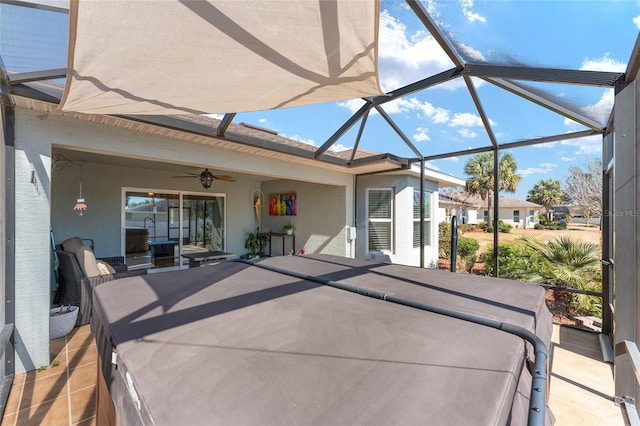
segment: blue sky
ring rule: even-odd
[[[584,70],[624,71],[640,27],[640,0],[567,1],[449,0],[424,4],[444,31],[452,36],[469,62],[486,62]],[[491,145],[462,79],[457,79],[384,105],[386,111],[424,156]],[[404,2],[383,0],[381,4],[379,62],[380,79],[382,90],[389,91],[453,67],[451,62]],[[67,16],[30,9],[28,16],[12,5],[0,5],[0,22],[12,22],[20,31],[16,35],[5,25],[0,30],[0,48],[5,65],[11,72],[66,67]],[[556,114],[534,105],[481,80],[473,80],[499,144],[586,129]],[[342,102],[278,110],[238,114],[234,122],[247,122],[277,131],[280,135],[318,146],[323,144],[362,104],[361,99]],[[552,178],[564,181],[569,167],[582,164],[601,155],[601,137],[577,139],[513,150],[523,179],[515,196],[525,198],[528,191],[538,180]],[[613,105],[613,90],[540,83],[531,85],[553,96],[561,102],[570,102],[577,110],[599,119],[604,125]],[[413,153],[378,114],[371,114],[359,148],[413,157]],[[464,178],[463,169],[469,155],[429,163],[432,168]],[[335,150],[353,147],[358,130],[359,123],[339,140]],[[38,48],[38,52],[28,50],[29,46]]]
[[[475,60],[558,68],[623,72],[640,29],[640,1],[484,1],[460,0],[427,5],[442,28],[464,46],[464,55]],[[488,145],[490,143],[462,79],[414,94],[383,107],[424,156]],[[386,92],[450,68],[452,64],[434,40],[403,2],[381,2],[379,66],[382,87]],[[486,82],[473,80],[499,144],[581,130],[586,128],[561,116],[529,103]],[[360,99],[341,103],[263,112],[239,114],[235,121],[245,121],[278,131],[282,135],[319,146],[361,105]],[[511,150],[517,160],[522,180],[517,192],[514,196],[525,198],[529,189],[541,179],[553,178],[564,182],[569,168],[601,157],[601,137],[591,137]],[[604,120],[609,116],[613,102],[613,90],[541,83],[532,85],[565,102],[569,102],[581,111]],[[360,147],[377,151],[414,156],[408,148],[379,116],[374,115],[369,118]],[[463,167],[469,156],[433,161],[430,167],[464,178]],[[357,125],[338,141],[337,149],[352,147],[358,130]]]

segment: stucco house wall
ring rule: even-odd
[[[298,210],[296,216],[270,216],[267,204],[261,210],[261,231],[281,232],[284,225],[293,223],[295,227],[295,252],[304,247],[306,253],[321,253],[345,256],[350,256],[351,250],[350,242],[346,238],[346,224],[352,220],[353,211],[352,204],[347,205],[347,186],[342,186],[315,184],[290,180],[276,180],[262,183],[262,190],[267,201],[271,194],[278,194],[296,192]],[[272,253],[282,253],[282,238],[272,238]],[[285,253],[290,249],[290,241],[286,241]]]
[[[416,266],[420,266],[420,247],[413,248],[413,199],[414,189],[420,189],[420,180],[410,175],[371,175],[358,177],[357,184],[357,194],[356,221],[358,233],[356,240],[356,257]],[[392,251],[367,251],[367,228],[368,230],[367,213],[367,190],[373,188],[392,188],[394,194],[393,247]],[[429,232],[431,237],[430,244],[425,246],[424,263],[426,267],[435,267],[437,263],[438,252],[437,241],[437,196],[438,186],[437,182],[427,181],[424,187],[425,192],[430,192],[431,219]]]

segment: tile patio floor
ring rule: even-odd
[[[56,366],[50,366],[40,372],[32,372],[16,376],[1,425],[96,425],[95,410],[96,405],[97,353],[94,341],[87,325],[73,330],[67,337],[51,341],[52,359],[60,363]],[[554,345],[550,383],[550,405],[558,426],[572,425],[587,426],[624,426],[626,422],[620,408],[613,404],[613,382],[611,365],[602,362],[598,338],[596,334],[562,326],[554,325]]]

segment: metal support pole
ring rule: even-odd
[[[420,219],[419,230],[420,234],[419,238],[420,246],[420,268],[424,268],[424,250],[425,243],[424,238],[424,221],[425,215],[424,192],[425,168],[425,163],[423,159],[420,162],[420,195],[419,199],[420,205]]]
[[[458,231],[457,216],[453,215],[451,219],[451,241],[450,272],[456,272],[457,256],[458,235]]]
[[[493,265],[494,277],[499,277],[499,260],[498,256],[499,240],[498,234],[499,210],[499,191],[500,187],[499,152],[497,147],[494,151],[493,164],[493,171],[494,179],[493,194],[494,198],[493,202],[494,206],[493,215]]]

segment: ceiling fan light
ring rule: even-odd
[[[211,187],[214,179],[214,175],[206,168],[199,176],[200,182],[203,187],[203,188],[208,189]]]

